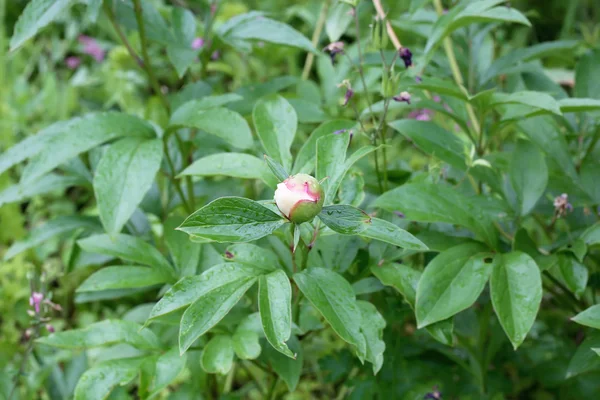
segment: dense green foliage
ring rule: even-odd
[[[0,0],[0,297],[0,398],[5,399],[416,399],[600,399],[600,4],[595,1],[411,0],[230,1],[226,0]]]

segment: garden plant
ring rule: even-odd
[[[600,3],[596,1],[414,0],[0,0],[0,399],[191,399],[600,399]]]

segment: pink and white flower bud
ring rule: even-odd
[[[298,174],[288,178],[277,185],[274,197],[277,206],[282,213],[293,223],[301,223],[311,221],[322,210],[324,198],[323,189],[317,180],[312,176],[305,174]]]

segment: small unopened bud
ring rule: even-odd
[[[338,41],[337,42],[333,42],[326,46],[323,50],[329,54],[331,58],[332,63],[334,63],[337,54],[343,54],[344,52],[344,42]]]
[[[232,253],[228,250],[226,250],[224,256],[226,256],[224,257],[228,259],[232,259],[234,258],[234,254]]]
[[[373,25],[372,26],[371,39],[373,47],[378,50],[382,50],[386,48],[388,43],[388,39],[385,20],[376,15]]]
[[[305,174],[298,174],[288,178],[282,182],[278,184],[274,196],[275,203],[280,211],[293,223],[301,223],[311,221],[322,210],[324,198],[324,192],[318,181],[312,176]]]
[[[46,324],[46,329],[49,333],[53,333],[55,332],[55,328],[50,324]]]
[[[412,53],[409,48],[403,47],[398,50],[399,52],[399,57],[404,61],[405,67],[409,67],[412,66]]]
[[[403,91],[398,95],[393,97],[393,101],[394,100],[398,102],[405,102],[408,104],[410,104],[411,100],[411,96],[409,92]]]
[[[72,70],[76,69],[80,66],[81,62],[81,60],[79,57],[75,56],[70,56],[65,59],[65,63],[67,67],[67,68]]]

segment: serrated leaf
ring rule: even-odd
[[[94,190],[98,204],[100,218],[107,232],[111,235],[118,234],[132,215],[150,188],[160,167],[163,154],[161,139],[146,140],[139,138],[125,138],[114,143],[107,149],[96,168],[94,179]]]
[[[476,300],[482,291],[492,271],[493,255],[484,252],[485,247],[477,243],[466,243],[452,248],[439,254],[427,266],[420,279],[417,287],[415,308],[419,328],[444,320],[471,306]]]
[[[366,355],[366,345],[365,340],[360,331],[361,321],[361,314],[357,304],[352,286],[340,275],[332,271],[322,268],[310,268],[294,275],[295,282],[306,297],[324,317],[334,330],[342,339],[356,347],[357,355],[363,360]]]
[[[234,353],[232,337],[228,335],[216,335],[206,344],[201,357],[201,365],[204,371],[215,374],[227,374],[233,365]]]
[[[253,109],[252,116],[256,132],[267,155],[268,155],[283,166],[287,171],[291,170],[292,158],[290,149],[296,133],[297,125],[297,115],[293,108],[289,102],[277,94],[265,96],[258,101]]]
[[[269,274],[260,276],[259,281],[258,303],[263,329],[266,337],[270,344],[277,350],[283,354],[291,358],[295,358],[295,356],[289,349],[286,344],[290,337],[291,333],[292,312],[291,307],[291,287],[289,279],[283,270],[278,270]]]
[[[140,325],[130,321],[118,320],[105,320],[103,321],[94,323],[84,328],[54,333],[37,339],[36,343],[62,348],[71,349],[84,349],[112,345],[120,343],[126,343],[137,348],[144,350],[156,350],[160,347],[160,343],[154,333],[147,329],[143,329]]]
[[[189,216],[178,229],[189,234],[220,242],[243,242],[252,241],[268,235],[288,221],[267,208],[252,200],[240,197],[222,197],[208,204]]]
[[[520,252],[513,252],[501,255],[494,265],[490,280],[490,288],[492,304],[500,322],[515,349],[523,342],[534,322],[541,303],[543,291],[540,271],[534,260],[527,254]]]
[[[341,234],[348,235],[360,234],[362,232],[366,230],[371,222],[371,217],[363,211],[352,206],[346,205],[331,205],[324,207],[319,215],[319,219],[327,226],[334,231]]]

